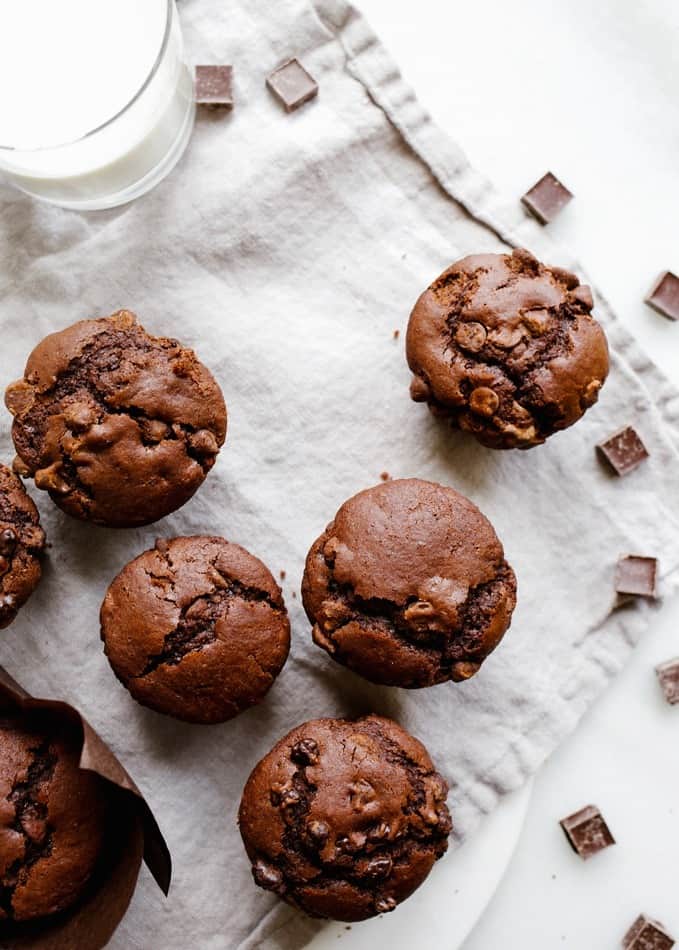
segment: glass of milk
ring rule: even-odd
[[[28,194],[63,207],[85,210],[109,208],[131,201],[159,183],[175,166],[189,143],[195,116],[192,72],[184,59],[182,36],[174,0],[20,0],[4,3],[0,31],[0,177]]]

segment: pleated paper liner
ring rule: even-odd
[[[134,892],[143,859],[159,887],[167,896],[171,878],[171,857],[152,811],[133,781],[111,750],[75,708],[64,702],[40,699],[31,696],[0,666],[0,713],[6,715],[39,711],[76,726],[82,735],[80,767],[94,772],[108,783],[113,797],[111,811],[114,823],[107,836],[108,843],[85,894],[73,907],[57,915],[28,923],[0,922],[0,947],[5,948],[29,948],[39,950],[99,950],[107,944],[126,912]]]

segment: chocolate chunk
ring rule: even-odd
[[[323,845],[327,841],[330,831],[329,827],[326,822],[319,820],[310,820],[307,825],[307,832],[310,838],[318,845]]]
[[[189,445],[195,454],[201,457],[217,456],[220,446],[218,441],[213,433],[206,429],[202,429],[189,435],[188,440]]]
[[[0,534],[0,555],[7,557],[11,556],[14,552],[16,548],[18,540],[16,532],[11,528],[5,528]]]
[[[290,808],[299,804],[301,800],[301,795],[299,791],[293,787],[282,792],[280,799],[281,803],[284,808]]]
[[[596,806],[591,805],[563,819],[560,823],[573,849],[583,860],[587,860],[600,851],[614,844],[615,840],[610,831],[599,810]]]
[[[252,869],[253,876],[257,884],[261,887],[267,890],[276,890],[280,888],[283,883],[283,875],[276,867],[261,860],[255,863]]]
[[[291,754],[292,759],[299,764],[304,765],[312,765],[317,763],[319,752],[317,743],[313,739],[305,738],[299,741],[292,747]]]
[[[522,197],[522,203],[542,224],[546,224],[553,220],[572,199],[574,195],[549,171]]]
[[[378,898],[375,903],[375,910],[380,914],[387,913],[393,911],[397,905],[396,900],[392,897]]]
[[[629,555],[618,560],[616,572],[615,587],[616,592],[620,594],[653,598],[657,597],[657,571],[658,563],[657,558]]]
[[[388,823],[380,822],[378,825],[368,831],[368,840],[372,842],[378,842],[388,838],[391,832],[391,829]]]
[[[364,875],[373,879],[383,878],[391,874],[393,866],[392,858],[387,855],[374,857],[368,864]]]
[[[604,442],[597,444],[597,450],[619,476],[627,475],[639,466],[650,455],[635,429],[630,425],[609,436]]]
[[[661,687],[668,703],[673,704],[679,704],[679,657],[665,662],[656,667],[656,672]]]
[[[293,58],[274,70],[266,79],[267,86],[282,103],[287,112],[292,112],[313,98],[318,94],[318,84],[297,59]]]
[[[670,950],[675,944],[674,940],[665,929],[662,924],[642,914],[636,920],[623,939],[622,945],[625,950]]]
[[[200,65],[196,67],[195,86],[195,99],[197,104],[208,107],[229,109],[233,107],[233,90],[232,86],[233,70],[232,65]]]
[[[679,320],[679,277],[669,271],[662,273],[646,297],[645,302],[663,316],[675,321]]]

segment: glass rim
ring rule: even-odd
[[[0,142],[0,152],[23,154],[35,154],[53,151],[75,145],[96,135],[110,126],[136,104],[157,74],[168,46],[171,34],[175,9],[175,0],[166,0],[166,19],[163,37],[159,51],[148,74],[139,88],[129,101],[114,114],[96,127],[73,139],[52,145],[23,148],[19,146],[4,145]]]

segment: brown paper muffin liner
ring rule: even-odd
[[[95,772],[112,786],[112,794],[116,796],[116,827],[86,894],[69,910],[46,919],[25,924],[3,922],[0,926],[0,948],[36,948],[40,950],[99,950],[107,944],[123,917],[132,898],[143,859],[159,887],[167,896],[171,878],[171,856],[153,813],[133,781],[111,750],[75,708],[64,702],[38,699],[31,696],[0,666],[0,713],[14,712],[45,711],[79,726],[82,733],[81,768]]]

